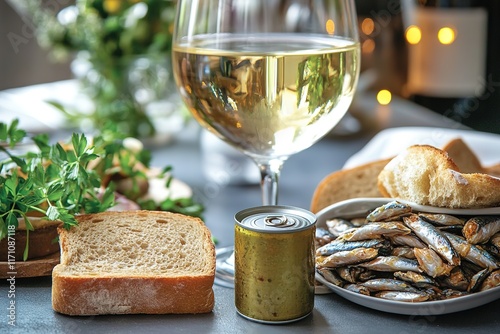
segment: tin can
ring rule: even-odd
[[[242,210],[235,215],[235,303],[237,311],[241,316],[258,322],[274,324],[285,323],[300,320],[312,312],[314,305],[314,244],[316,217],[309,211],[289,206],[263,206]]]

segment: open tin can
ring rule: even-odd
[[[285,323],[300,320],[312,312],[314,305],[314,244],[316,219],[315,215],[304,209],[289,206],[262,206],[242,210],[235,215],[235,304],[238,313],[244,317],[258,322],[273,324]]]

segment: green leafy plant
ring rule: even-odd
[[[13,148],[27,138],[24,130],[18,128],[18,121],[14,120],[11,124],[0,123],[0,152],[5,158],[0,159],[0,240],[7,236],[10,225],[17,227],[20,217],[25,220],[27,237],[34,230],[29,218],[33,216],[40,216],[44,219],[61,221],[64,227],[69,228],[77,223],[75,216],[82,213],[93,213],[105,211],[115,205],[115,196],[116,184],[112,178],[104,184],[103,179],[117,173],[123,178],[130,178],[134,183],[147,178],[144,170],[148,168],[151,157],[148,150],[136,150],[126,147],[123,140],[115,138],[114,132],[109,133],[105,131],[97,137],[90,139],[83,134],[74,133],[68,143],[50,143],[48,135],[38,135],[31,138],[36,148],[22,154],[13,154]],[[149,201],[142,203],[141,208],[177,212],[200,217],[204,208],[191,198],[171,200],[167,198],[160,204]],[[24,259],[27,258],[29,244],[25,244]],[[172,167],[168,166],[163,169],[163,173],[170,173]],[[170,176],[165,186],[169,188]]]

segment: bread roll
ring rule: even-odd
[[[77,216],[78,225],[67,230],[62,227],[58,228],[61,250],[61,263],[54,268],[52,275],[52,306],[55,311],[70,315],[130,314],[136,313],[155,314],[203,313],[212,311],[214,304],[213,284],[215,275],[215,252],[209,231],[202,221],[197,218],[166,212],[144,211],[121,211]]]
[[[458,167],[445,151],[426,145],[414,145],[399,154],[387,164],[378,176],[378,187],[382,195],[386,197],[398,198],[424,205],[453,208],[474,208],[500,206],[500,179],[481,173],[461,173]]]

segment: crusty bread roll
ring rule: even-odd
[[[481,173],[461,173],[458,167],[445,151],[426,145],[414,145],[399,154],[387,164],[378,176],[378,187],[383,196],[394,198],[398,198],[424,205],[453,208],[474,208],[496,206],[500,206],[500,179]]]
[[[214,304],[213,284],[215,275],[215,251],[209,230],[200,219],[167,212],[145,211],[121,211],[77,216],[78,225],[67,230],[62,227],[58,228],[61,250],[61,263],[54,268],[52,275],[52,306],[55,311],[70,315],[130,314],[136,313],[157,314],[203,313],[212,311]]]
[[[334,172],[326,176],[318,185],[313,195],[310,210],[315,213],[332,204],[347,199],[362,197],[382,197],[377,185],[377,176],[384,167],[391,159],[386,159],[368,163],[352,168]]]

